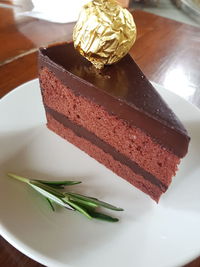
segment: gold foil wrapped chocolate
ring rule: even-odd
[[[75,48],[97,68],[100,69],[105,65],[114,63],[118,61],[127,54],[135,41],[136,37],[136,27],[132,16],[130,12],[126,9],[121,7],[116,1],[112,0],[94,0],[83,6],[81,11],[77,22],[74,28],[73,35],[74,44]]]

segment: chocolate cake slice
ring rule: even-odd
[[[106,67],[100,71],[96,69],[73,48],[73,42],[40,49],[39,54],[39,77],[44,106],[46,112],[48,128],[75,145],[138,188],[149,195],[157,202],[162,194],[166,191],[176,171],[181,158],[186,155],[190,139],[185,128],[173,112],[164,101],[150,83],[131,57],[127,55],[117,63]]]

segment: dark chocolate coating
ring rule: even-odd
[[[56,75],[61,82],[72,90],[75,95],[80,95],[103,107],[109,114],[113,114],[127,122],[130,125],[140,128],[157,142],[171,151],[179,157],[183,157],[187,152],[190,139],[185,128],[175,114],[168,106],[144,75],[132,58],[128,54],[117,63],[106,67],[102,71],[97,70],[83,57],[75,50],[72,43],[50,46],[49,48],[41,48],[39,51],[39,68],[46,67]]]

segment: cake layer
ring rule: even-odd
[[[76,125],[71,122],[65,117],[46,107],[47,123],[48,128],[50,129],[84,151],[91,156],[111,170],[128,181],[128,182],[132,184],[145,193],[151,196],[154,200],[158,202],[161,195],[167,188],[158,180],[135,165],[129,162],[127,166],[126,158],[120,161],[115,158],[116,157],[122,156],[116,151],[105,144],[103,144],[101,140],[97,141],[98,145],[95,145],[95,136],[93,136],[94,142],[89,141],[83,137],[84,134],[87,139],[90,134],[83,129],[80,129],[80,126]],[[63,125],[66,123],[67,127]],[[101,145],[104,149],[100,148]],[[58,121],[60,119],[62,123]],[[78,135],[75,133],[77,131]],[[110,155],[109,151],[112,153]]]
[[[189,140],[190,140],[184,127],[176,116],[159,95],[129,55],[126,56],[116,64],[104,68],[102,72],[97,72],[86,59],[85,59],[73,48],[73,44],[62,44],[45,49],[41,49],[39,60],[40,68],[46,67],[50,69],[63,84],[71,88],[76,96],[83,96],[98,105],[102,106],[110,115],[114,115],[131,125],[141,129],[163,146],[167,148],[179,157],[183,157],[187,152]]]
[[[81,125],[90,132],[92,132],[102,140],[109,144],[122,154],[129,158],[154,176],[157,177],[167,186],[171,183],[171,178],[175,173],[179,162],[179,158],[159,145],[143,132],[135,127],[129,125],[121,119],[109,114],[103,107],[95,104],[82,96],[76,96],[72,90],[61,83],[55,76],[55,75],[46,68],[43,68],[40,72],[41,85],[42,89],[43,100],[46,105],[60,113],[64,114],[68,118],[77,124]]]

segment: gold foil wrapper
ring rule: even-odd
[[[100,69],[105,65],[114,63],[118,61],[127,54],[134,43],[136,38],[136,27],[132,16],[130,12],[126,9],[121,7],[116,1],[112,0],[94,0],[83,6],[81,11],[77,22],[74,28],[73,35],[74,44],[75,48],[97,68]]]

